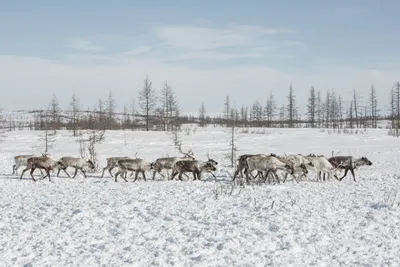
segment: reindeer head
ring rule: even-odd
[[[300,166],[301,169],[304,174],[308,174],[308,171],[306,165],[303,163],[301,163]]]
[[[61,169],[65,169],[66,167],[64,163],[62,163],[64,162],[60,160],[56,162],[53,167],[56,168]]]
[[[208,150],[206,154],[208,161],[207,159],[207,163],[209,163],[215,166],[218,165],[218,162],[213,159],[211,159],[209,155],[209,151]]]
[[[294,174],[294,170],[293,165],[289,164],[286,164],[285,167],[286,171],[290,174],[293,175]]]
[[[211,162],[208,161],[204,166],[204,170],[211,171],[216,171],[216,169],[215,165]]]
[[[372,162],[365,157],[362,157],[360,163],[361,165],[365,165],[370,166],[372,165]]]
[[[90,170],[91,169],[95,169],[95,166],[93,162],[89,159],[86,161],[89,165]]]
[[[276,154],[272,153],[270,153],[271,158],[272,157],[279,158]]]

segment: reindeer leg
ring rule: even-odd
[[[33,181],[36,181],[33,175],[33,173],[35,169],[36,168],[32,168],[30,172],[31,178],[32,176]],[[22,177],[22,176],[21,175],[21,177]]]
[[[77,174],[78,170],[79,169],[75,168],[75,172],[72,178],[75,178]]]
[[[178,178],[182,181],[183,181],[182,177],[182,173],[184,172],[180,172]]]
[[[85,178],[87,178],[86,171],[85,171],[82,169],[80,169],[83,174]]]
[[[16,170],[16,165],[15,164],[11,167],[13,167],[13,171],[12,174],[15,174]],[[18,173],[17,174],[18,176]]]
[[[111,170],[114,168],[109,168],[108,170],[109,172],[111,177],[113,177]]]
[[[273,172],[273,173],[275,176],[278,182],[279,185],[281,183],[279,178],[276,172]]]
[[[349,168],[346,168],[345,171],[344,175],[340,178],[340,181],[342,181],[345,176],[346,178],[346,176],[348,172]]]
[[[173,180],[178,173],[179,172],[174,171],[176,172],[172,171],[171,176],[171,180]],[[168,180],[169,180],[169,179],[168,178]]]
[[[283,182],[284,184],[288,176],[288,173],[285,173]]]
[[[20,179],[22,179],[24,173],[28,170],[29,170],[28,166],[27,168],[25,168],[21,174]]]
[[[138,177],[139,171],[136,170],[135,173],[135,177],[133,182],[135,182],[136,181]]]
[[[65,170],[68,168],[63,169],[63,170],[69,178],[71,178],[70,174]],[[59,170],[60,172],[60,169]],[[58,176],[57,175],[57,177],[58,177]]]
[[[47,174],[46,176],[49,178],[49,182],[51,182],[50,171],[50,169],[45,169],[45,170]]]
[[[143,174],[144,181],[146,181],[146,178],[145,171],[142,171],[142,176]]]
[[[292,174],[294,175],[292,175],[294,179],[297,183],[298,184],[299,184],[298,179],[297,180],[296,175]]]
[[[119,170],[115,175],[115,182],[117,182],[117,178],[118,176],[121,172]]]
[[[108,167],[104,167],[102,171],[101,179],[102,177],[103,179],[105,171],[107,168]]]
[[[353,177],[354,182],[356,182],[354,170],[352,167],[350,170]]]

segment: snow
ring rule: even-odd
[[[330,156],[333,150],[341,155],[367,156],[374,165],[356,170],[356,182],[349,176],[342,181],[315,182],[315,173],[309,173],[309,180],[298,183],[291,181],[278,185],[255,185],[231,188],[229,181],[233,171],[228,165],[230,129],[210,128],[179,132],[183,151],[191,148],[198,158],[205,159],[207,152],[220,163],[216,173],[217,181],[205,174],[202,181],[164,181],[159,177],[155,180],[115,183],[106,172],[105,178],[99,178],[100,172],[85,178],[79,174],[74,180],[65,176],[33,182],[26,173],[23,180],[11,174],[14,155],[40,152],[37,148],[42,133],[27,131],[8,132],[0,146],[0,266],[245,266],[400,266],[400,179],[397,171],[400,158],[400,141],[387,135],[387,130],[368,130],[363,134],[332,134],[315,129],[266,129],[262,131],[251,129],[248,134],[238,128],[236,138],[238,154],[251,153],[312,153]],[[138,150],[138,156],[151,160],[167,155],[177,155],[170,135],[160,132],[116,131],[106,133],[106,141],[96,146],[101,166],[105,166],[105,158],[112,156],[134,155]],[[69,132],[59,131],[56,137],[54,147],[50,152],[52,157],[78,156],[79,146]]]

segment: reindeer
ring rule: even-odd
[[[35,155],[32,154],[28,155],[19,155],[14,157],[14,160],[15,164],[13,166],[13,173],[11,174],[17,174],[18,176],[18,169],[23,166],[27,167],[27,159],[34,156]],[[41,174],[44,175],[42,170],[40,169]]]
[[[87,178],[85,169],[83,168],[95,169],[95,167],[94,163],[90,160],[85,160],[81,158],[67,157],[63,157],[59,160],[64,163],[65,168],[59,168],[58,171],[57,176],[58,178],[61,170],[62,170],[67,174],[70,179],[71,177],[69,174],[66,170],[69,166],[75,168],[75,172],[73,177],[71,178],[75,178],[77,174],[78,170],[80,170],[83,174],[85,178]]]
[[[106,167],[103,168],[102,173],[101,179],[102,178],[104,177],[104,173],[107,168],[109,172],[111,177],[113,177],[113,173],[112,175],[111,170],[118,167],[117,165],[117,161],[119,160],[128,159],[132,159],[136,158],[137,152],[133,158],[129,157],[111,157],[106,159],[107,163]]]
[[[198,179],[199,181],[201,177],[201,174],[205,171],[211,172],[212,171],[216,171],[216,165],[219,163],[212,159],[208,159],[207,161],[194,160],[192,161],[184,160],[180,160],[175,163],[173,169],[171,177],[172,180],[179,173],[178,179],[179,178],[182,182],[182,174],[186,172],[192,172],[194,180]]]
[[[129,158],[124,158],[126,159],[121,159],[117,161],[118,172],[115,175],[115,182],[117,182],[117,178],[119,174],[127,183],[126,175],[128,170],[129,171],[135,172],[135,176],[134,183],[137,179],[139,173],[142,173],[144,179],[146,182],[145,170],[151,170],[151,166],[152,166],[151,162],[149,162],[143,159],[139,158],[133,158],[135,159]],[[123,176],[125,173],[125,177]],[[131,177],[133,174],[132,172]]]
[[[347,174],[350,169],[350,171],[353,177],[354,182],[356,182],[354,170],[355,168],[361,166],[371,166],[372,162],[365,157],[357,158],[350,156],[335,156],[328,159],[331,164],[336,168],[344,169],[345,171],[344,175],[340,178],[339,177],[339,181],[342,181],[344,177],[346,177]]]
[[[243,172],[244,169],[245,173],[248,167],[248,166],[246,159],[252,156],[268,156],[264,154],[245,154],[240,156],[239,157],[237,160],[238,163],[234,174],[233,180],[235,180],[235,179],[239,173],[241,173],[240,174],[242,178],[244,177]],[[276,157],[278,156],[272,153],[271,152],[270,156]],[[262,174],[262,173],[259,172],[254,178]]]
[[[336,173],[337,168],[334,167],[328,160],[324,155],[320,155],[310,154],[304,157],[313,163],[314,167],[318,173],[317,176],[319,181],[320,180],[326,180],[326,176],[327,174],[328,178],[334,177],[338,180]]]
[[[24,174],[27,170],[31,170],[30,172],[31,178],[32,176],[33,181],[36,181],[33,175],[33,173],[36,168],[43,169],[46,171],[46,176],[41,177],[43,179],[47,177],[49,178],[49,181],[51,181],[50,175],[50,171],[54,169],[55,168],[65,168],[64,162],[60,161],[56,161],[45,155],[38,157],[31,157],[27,159],[27,166],[23,171],[20,177],[21,180]]]
[[[246,159],[248,165],[248,169],[245,171],[246,177],[246,183],[249,184],[249,173],[250,173],[255,170],[262,173],[266,172],[265,176],[264,177],[264,181],[266,181],[266,177],[267,179],[269,173],[271,172],[278,181],[279,184],[280,182],[279,178],[276,173],[277,170],[281,170],[290,174],[294,174],[294,169],[292,164],[288,164],[283,162],[279,159],[277,157],[269,156],[251,156]]]
[[[307,159],[303,156],[298,154],[299,155],[286,155],[286,153],[284,157],[280,157],[281,160],[286,159],[287,161],[283,161],[285,164],[288,160],[290,162],[292,163],[294,168],[295,168],[295,173],[301,173],[299,176],[299,178],[306,177],[308,173],[308,171],[307,167],[313,167],[313,163]],[[285,177],[285,181],[288,175],[286,172]],[[293,177],[295,177],[296,182],[297,180],[294,174]]]
[[[174,165],[177,161],[182,161],[186,160],[189,161],[193,161],[195,160],[194,155],[191,149],[189,149],[187,153],[181,151],[181,145],[179,144],[178,148],[179,152],[183,154],[185,156],[181,157],[169,157],[159,158],[155,160],[152,164],[151,168],[154,170],[153,175],[153,181],[157,172],[164,178],[166,177],[160,172],[164,169],[168,170],[167,171],[168,178],[169,180],[169,176],[168,169],[172,170]]]
[[[283,163],[286,164],[291,167],[292,171],[292,173],[288,173],[287,171],[283,170],[284,173],[285,171],[283,183],[284,182],[285,182],[289,174],[291,174],[296,182],[299,183],[297,178],[295,174],[299,174],[299,178],[308,174],[308,171],[306,165],[303,163],[293,162],[293,157],[292,160],[290,160],[288,158],[280,157],[276,159]]]

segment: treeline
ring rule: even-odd
[[[122,112],[117,112],[117,103],[111,90],[106,100],[98,99],[97,104],[90,109],[84,109],[79,97],[73,92],[68,107],[61,109],[55,94],[46,109],[30,111],[32,115],[28,121],[16,121],[11,117],[2,116],[3,128],[10,130],[25,128],[33,130],[51,130],[56,131],[62,129],[71,130],[75,136],[79,130],[114,130],[125,129],[155,131],[169,131],[180,128],[181,124],[196,123],[201,127],[209,125],[220,126],[252,127],[297,128],[303,127],[316,128],[379,128],[378,121],[383,120],[391,121],[387,128],[392,129],[395,135],[399,137],[400,119],[400,82],[396,82],[390,90],[384,111],[378,108],[378,99],[375,87],[372,85],[368,95],[362,96],[354,89],[350,99],[344,99],[332,89],[322,92],[311,87],[308,93],[307,111],[302,115],[299,111],[295,91],[291,83],[284,104],[278,106],[277,102],[271,91],[267,96],[264,102],[257,100],[250,106],[234,106],[228,94],[223,104],[223,111],[220,115],[214,116],[208,115],[205,103],[201,104],[197,114],[189,115],[181,114],[178,100],[171,85],[166,81],[159,92],[154,88],[150,78],[146,76],[143,83],[143,87],[137,96],[139,104],[136,108],[134,99],[129,107],[125,105]]]

